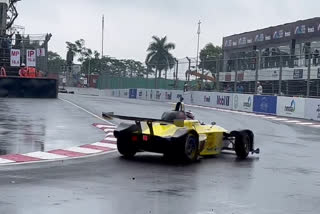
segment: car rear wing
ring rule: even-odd
[[[135,121],[136,124],[139,128],[139,132],[142,132],[141,123],[142,122],[146,122],[150,131],[150,135],[154,135],[154,133],[152,125],[154,123],[168,124],[172,124],[178,127],[184,127],[184,120],[180,120],[168,121],[159,119],[149,118],[137,117],[120,115],[116,115],[112,112],[107,112],[109,113],[103,112],[102,111],[102,116],[104,119],[111,120],[115,118],[118,119],[131,121]]]

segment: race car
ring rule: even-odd
[[[123,122],[114,130],[114,135],[117,140],[117,146],[119,153],[128,158],[133,157],[136,153],[145,151],[164,154],[165,156],[174,157],[191,162],[198,160],[199,156],[211,156],[218,155],[225,150],[234,151],[239,159],[245,159],[251,153],[259,154],[260,150],[254,148],[254,133],[250,130],[241,130],[228,132],[227,130],[213,123],[207,125],[195,119],[192,113],[184,111],[184,105],[181,101],[176,104],[176,108],[172,111],[164,112],[161,119],[157,119],[116,115],[113,113],[102,113],[103,118],[110,120],[114,118],[130,121],[134,121],[134,123]]]

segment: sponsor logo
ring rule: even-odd
[[[141,97],[142,97],[142,93],[143,95],[142,91],[139,91],[139,92],[138,96]]]
[[[232,46],[237,46],[237,42],[236,41],[232,43]]]
[[[225,43],[225,47],[231,47],[232,45],[232,40],[226,40]]]
[[[205,102],[209,103],[210,101],[210,96],[204,96],[204,102]]]
[[[252,39],[248,39],[247,42],[248,44],[252,43]]]
[[[276,71],[274,71],[272,75],[272,77],[278,77],[278,72]]]
[[[297,26],[295,29],[295,34],[305,34],[306,32],[306,26],[304,25],[300,25],[302,26]]]
[[[285,111],[288,112],[295,112],[296,106],[296,104],[294,100],[292,100],[290,106],[285,106]]]
[[[217,96],[217,105],[225,106],[229,106],[230,104],[230,96]]]
[[[257,36],[256,34],[255,40],[256,42],[260,42],[264,41],[264,34],[258,34]]]
[[[291,36],[291,32],[289,31],[290,32],[285,32],[285,37],[290,37]]]
[[[167,93],[169,92],[165,92],[165,97],[167,100],[171,100],[172,98],[172,92]]]
[[[308,27],[308,31],[307,29],[308,33],[312,33],[315,32],[315,28],[313,27]]]
[[[237,94],[234,98],[233,103],[234,101],[234,108],[237,109],[238,109],[239,103],[239,99]]]
[[[243,107],[245,107],[250,108],[252,105],[252,101],[251,97],[248,97],[248,98],[247,102],[245,102],[243,103]]]
[[[156,99],[158,99],[159,100],[161,96],[161,95],[160,91],[156,91]]]
[[[318,115],[317,116],[318,119],[320,119],[320,105],[318,105],[318,107],[316,111]]]
[[[247,42],[246,37],[241,37],[243,38],[239,38],[238,43],[240,45],[245,45]]]
[[[260,109],[265,112],[268,112],[269,107],[267,98],[265,97],[264,96],[261,100]]]
[[[271,40],[271,36],[267,36],[266,35],[265,40]]]
[[[280,31],[275,31],[273,35],[273,38],[276,39],[282,38],[283,36],[284,31],[282,30],[278,30]]]
[[[126,90],[124,93],[124,96],[128,96],[128,92]]]

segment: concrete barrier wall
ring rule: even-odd
[[[320,99],[274,96],[255,95],[230,93],[208,92],[198,92],[200,91],[185,92],[178,90],[150,89],[107,89],[108,90],[89,89],[83,88],[85,89],[78,89],[78,93],[89,94],[98,94],[98,96],[109,96],[127,98],[145,100],[165,102],[177,102],[182,95],[185,103],[188,104],[198,105],[202,106],[229,109],[239,111],[276,115],[295,118],[300,118],[320,121]]]
[[[21,98],[57,98],[58,90],[58,83],[56,79],[34,78],[7,77],[3,78],[0,78],[0,97]]]

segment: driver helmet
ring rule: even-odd
[[[191,111],[189,110],[190,111],[186,112],[186,116],[188,120],[189,119],[194,120],[195,118],[195,117]]]

